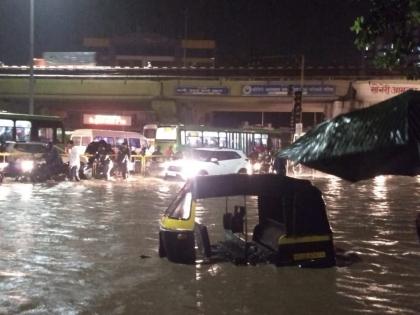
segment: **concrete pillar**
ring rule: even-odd
[[[193,122],[192,106],[188,104],[178,104],[177,106],[178,110],[178,114],[179,122],[181,123],[188,124],[192,124]]]
[[[206,124],[206,113],[207,113],[204,109],[199,106],[194,106],[192,112],[193,120],[193,124]]]
[[[331,103],[326,103],[324,106],[324,113],[323,111],[325,119],[327,120],[332,118],[333,104]]]
[[[164,123],[174,123],[178,122],[177,109],[176,103],[175,100],[153,100],[151,103],[153,109],[159,122]]]
[[[337,116],[338,115],[342,114],[344,110],[344,102],[342,101],[334,101],[332,105],[331,116],[330,118],[333,118]]]

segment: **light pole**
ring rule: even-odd
[[[291,121],[290,125],[291,129],[291,142],[295,141],[297,137],[301,136],[303,131],[302,116],[302,102],[304,86],[304,67],[305,59],[303,53],[300,57],[300,89],[295,89],[297,90],[292,89],[294,98],[293,103],[293,107],[291,117]]]
[[[300,80],[301,90],[303,93],[304,77],[304,73],[305,61],[305,57],[303,53],[301,56],[300,66],[301,68]]]
[[[300,96],[298,102],[299,103],[298,105],[299,111],[297,119],[298,119],[297,123],[299,124],[299,131],[298,129],[299,136],[302,131],[303,127],[302,122],[302,101],[304,93],[304,72],[305,58],[303,53],[301,56],[300,65],[301,69],[300,78]],[[296,126],[296,131],[298,128],[298,126]]]
[[[30,0],[30,35],[29,33],[30,41],[29,39],[30,44],[29,51],[30,49],[29,58],[30,58],[29,63],[30,68],[29,79],[29,114],[34,114],[34,61],[33,63],[34,55],[34,0]]]

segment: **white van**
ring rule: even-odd
[[[145,137],[141,134],[136,132],[124,131],[109,130],[93,129],[77,129],[72,132],[70,139],[73,140],[75,146],[79,147],[79,152],[85,152],[86,148],[89,143],[96,141],[104,140],[113,147],[119,146],[125,141],[127,141],[129,147],[132,152],[140,153],[142,147],[147,146],[147,141]]]

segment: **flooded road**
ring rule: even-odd
[[[420,247],[415,230],[414,221],[416,213],[420,211],[420,177],[382,177],[354,184],[332,177],[318,177],[312,181],[323,193],[337,246],[357,253],[362,260],[348,267],[320,269],[304,269],[266,265],[239,267],[227,262],[194,266],[176,265],[158,257],[158,221],[162,213],[183,183],[150,178],[132,178],[127,182],[84,181],[79,183],[65,182],[54,184],[29,184],[9,182],[0,185],[0,314],[420,314]],[[198,216],[207,223],[212,241],[219,236],[221,213],[207,213],[204,204]]]

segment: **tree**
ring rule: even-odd
[[[420,0],[370,0],[370,10],[367,16],[360,16],[356,18],[351,28],[356,35],[355,44],[358,49],[364,52],[366,58],[372,61],[375,67],[387,69],[401,69],[410,77],[415,78],[419,78],[420,62]]]

